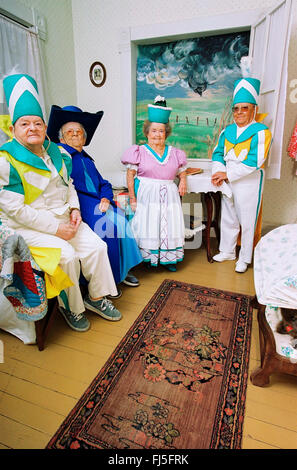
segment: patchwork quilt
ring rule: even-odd
[[[47,312],[47,303],[44,274],[33,259],[23,237],[1,223],[0,228],[0,291],[6,297],[13,307],[17,317],[23,320],[36,321],[44,317]]]

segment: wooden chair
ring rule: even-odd
[[[258,310],[258,318],[260,349],[260,367],[253,371],[250,377],[253,384],[259,386],[269,385],[269,376],[274,373],[285,373],[297,376],[297,351],[290,335],[277,333],[277,325],[281,318],[280,307],[297,309],[297,268],[296,264],[297,254],[296,238],[297,234],[297,224],[287,224],[274,229],[261,238],[254,251],[254,279],[256,295],[254,299],[254,308]]]
[[[297,376],[297,363],[292,362],[289,358],[277,353],[275,338],[272,330],[267,321],[265,313],[266,305],[259,304],[256,297],[253,300],[253,307],[258,310],[258,314],[257,314],[259,330],[260,348],[261,363],[260,367],[254,370],[250,376],[251,381],[253,385],[262,387],[269,384],[270,380],[270,375],[274,373],[283,373]]]
[[[43,351],[45,346],[45,341],[54,319],[57,313],[57,309],[58,303],[57,298],[53,298],[48,300],[48,311],[45,317],[35,322],[36,341],[39,351]]]

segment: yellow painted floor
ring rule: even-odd
[[[47,340],[45,350],[40,353],[35,345],[27,346],[13,336],[0,330],[0,339],[4,344],[4,363],[0,365],[0,449],[43,449],[49,440],[108,358],[121,339],[155,292],[164,278],[168,278],[210,287],[252,295],[254,294],[253,273],[252,268],[242,275],[234,272],[234,260],[221,263],[207,263],[205,247],[196,250],[187,250],[184,261],[180,264],[176,273],[171,273],[162,268],[150,269],[140,266],[134,271],[142,284],[137,288],[122,286],[123,296],[114,302],[123,314],[123,319],[116,323],[111,323],[92,313],[87,314],[93,327],[86,333],[77,333],[70,329],[59,315],[56,319]],[[297,449],[297,377],[278,374],[271,377],[270,385],[264,388],[253,386],[250,381],[248,385],[243,440],[242,445],[243,449]],[[259,365],[259,344],[257,318],[254,310],[250,364],[250,372]]]

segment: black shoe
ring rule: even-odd
[[[136,287],[140,284],[137,278],[130,272],[129,271],[126,277],[122,282],[127,285],[132,287]]]
[[[121,297],[122,296],[122,292],[120,288],[118,286],[117,289],[118,293],[115,295],[107,295],[106,297],[110,299],[117,299]]]

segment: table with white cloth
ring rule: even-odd
[[[206,209],[206,217],[204,235],[207,252],[207,257],[209,262],[213,262],[210,245],[210,232],[212,227],[214,228],[218,244],[220,240],[220,234],[219,221],[221,201],[221,193],[225,194],[226,196],[231,197],[232,193],[229,185],[224,182],[221,186],[214,186],[211,181],[211,170],[205,169],[202,173],[194,175],[187,175],[187,189],[188,193],[201,193]]]

